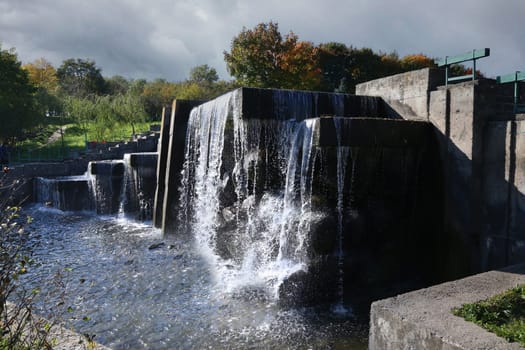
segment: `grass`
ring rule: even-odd
[[[12,162],[16,163],[28,161],[43,160],[58,160],[67,157],[72,153],[84,152],[86,145],[86,134],[77,124],[71,123],[66,120],[63,124],[53,121],[48,124],[41,127],[36,131],[31,134],[24,140],[18,143],[16,149],[12,150],[11,155]],[[106,130],[103,140],[108,142],[130,140],[132,133],[131,125],[123,124],[110,129]],[[145,122],[135,125],[135,130],[137,134],[149,130],[150,126],[158,123]],[[89,125],[87,132],[87,138],[88,142],[95,141],[101,141],[96,139],[95,125]],[[48,143],[49,138],[53,133],[61,128],[62,125],[65,129],[62,139],[61,136],[52,143]]]
[[[462,317],[468,321],[473,322],[503,338],[510,342],[518,342],[525,347],[525,285],[521,285],[486,300],[471,304],[466,304],[460,307],[452,310],[455,315]]]

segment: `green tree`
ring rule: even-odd
[[[72,118],[82,131],[84,133],[85,141],[86,143],[88,141],[88,137],[87,132],[89,129],[91,123],[95,122],[97,113],[95,104],[90,100],[86,98],[82,98],[70,96],[64,97],[64,108],[68,116]]]
[[[4,139],[15,140],[15,138],[22,135],[24,131],[38,124],[43,116],[38,114],[34,96],[36,90],[34,86],[30,83],[27,71],[23,69],[14,49],[4,51],[0,45],[0,121],[1,125],[0,132],[0,137]]]
[[[237,79],[240,84],[258,87],[281,88],[301,88],[312,89],[319,82],[320,74],[317,63],[317,50],[311,43],[298,41],[298,37],[292,31],[283,37],[279,31],[277,23],[270,22],[257,25],[252,31],[245,28],[232,40],[230,52],[223,52],[229,73]]]
[[[151,120],[160,120],[163,107],[172,103],[173,99],[177,97],[179,91],[180,85],[166,81],[165,79],[157,79],[152,82],[146,83],[141,94],[141,98],[143,99],[145,111]]]
[[[136,132],[135,129],[135,125],[146,120],[147,115],[144,108],[144,105],[141,100],[140,97],[131,93],[128,93],[123,95],[121,94],[114,97],[113,102],[113,109],[118,117],[118,122],[130,124],[132,128],[132,136],[135,136]]]
[[[189,81],[194,82],[198,84],[205,85],[210,85],[218,81],[219,77],[216,70],[214,68],[210,67],[206,64],[202,65],[191,68]]]
[[[349,77],[348,70],[350,62],[350,50],[345,44],[334,42],[324,43],[319,45],[319,66],[321,70],[321,77],[320,88],[322,91],[337,92],[346,92],[348,88],[347,86]]]
[[[127,79],[119,75],[116,75],[108,79],[106,79],[106,84],[107,92],[111,95],[126,94],[130,88],[131,84]]]
[[[92,95],[100,95],[104,93],[106,88],[105,81],[101,74],[101,70],[97,67],[95,62],[91,60],[75,59],[71,58],[64,61],[57,71],[57,75],[60,87],[64,93],[72,96],[81,97],[86,97]]]
[[[96,96],[94,102],[95,123],[93,124],[91,129],[95,134],[95,139],[100,142],[101,141],[106,141],[109,131],[114,128],[117,121],[117,113],[111,96],[106,95],[104,96]]]

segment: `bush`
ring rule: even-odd
[[[27,290],[21,282],[21,276],[27,273],[32,263],[31,254],[26,244],[29,236],[25,229],[30,224],[31,219],[22,215],[20,207],[8,205],[5,182],[0,177],[0,187],[3,191],[0,196],[0,349],[51,349],[50,331],[53,326],[52,322],[33,316],[33,304],[39,294],[39,289]]]

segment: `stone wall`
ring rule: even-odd
[[[427,68],[420,70],[414,71],[374,80],[356,85],[356,95],[377,96],[382,97],[389,106],[392,113],[396,113],[400,115],[405,119],[428,119],[429,109],[429,93],[444,82],[444,71],[440,69],[433,69]]]
[[[437,263],[443,266],[443,280],[459,277],[493,268],[497,268],[521,261],[525,258],[519,247],[524,244],[524,237],[518,228],[525,224],[525,203],[523,195],[525,191],[525,152],[521,152],[525,144],[521,130],[525,128],[520,116],[516,116],[509,107],[513,92],[510,86],[497,84],[494,80],[485,79],[444,86],[444,72],[433,69],[422,69],[360,84],[356,88],[357,93],[381,96],[390,107],[405,119],[424,119],[432,123],[439,146],[439,156],[442,161],[444,193],[444,231],[440,249],[443,253]]]

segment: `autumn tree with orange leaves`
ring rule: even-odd
[[[248,86],[268,88],[280,88],[350,93],[354,93],[356,84],[375,79],[412,70],[436,66],[432,59],[422,54],[407,55],[400,59],[396,52],[389,53],[375,52],[369,48],[358,48],[335,42],[323,43],[315,47],[311,42],[301,41],[292,31],[283,37],[279,31],[277,22],[259,23],[254,29],[244,29],[232,40],[230,52],[223,52],[229,73],[236,79],[238,84]]]
[[[279,88],[295,88],[309,90],[317,88],[320,81],[320,70],[318,66],[318,50],[312,43],[299,41],[297,36],[292,31],[283,37],[279,31],[277,23],[270,22],[258,24],[253,30],[244,28],[232,41],[230,52],[223,52],[228,71],[241,84],[256,87]]]

